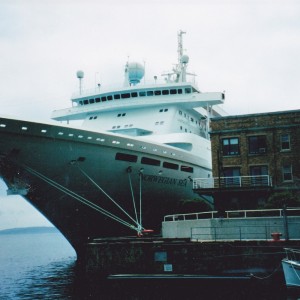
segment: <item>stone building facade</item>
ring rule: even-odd
[[[269,180],[273,190],[287,189],[289,190],[293,189],[300,190],[300,110],[287,111],[220,117],[211,119],[211,133],[213,178],[244,178]],[[239,194],[237,198],[248,198],[243,195]],[[229,198],[233,197],[232,192]]]

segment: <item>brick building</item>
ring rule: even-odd
[[[243,209],[256,208],[259,203],[265,201],[272,192],[282,190],[300,190],[300,110],[232,116],[220,117],[211,119],[211,132],[213,176],[215,178],[210,179],[211,186],[206,185],[204,190],[204,184],[200,181],[196,182],[196,191],[200,194],[206,194],[215,196],[215,204],[218,208],[222,207],[225,209]]]

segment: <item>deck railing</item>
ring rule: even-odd
[[[240,176],[224,177],[202,178],[194,178],[193,181],[193,189],[219,188],[228,188],[251,187],[265,187],[272,186],[272,180],[271,176],[267,175],[259,175],[257,176]]]

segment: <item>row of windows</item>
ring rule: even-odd
[[[136,92],[129,92],[120,94],[116,94],[106,95],[100,97],[82,100],[79,101],[79,105],[85,105],[102,102],[114,100],[133,98],[139,97],[152,96],[170,95],[183,94],[189,94],[193,92],[197,92],[194,88],[188,87],[187,87],[183,89],[181,88],[175,89],[151,90]]]
[[[260,181],[268,180],[262,175],[268,175],[268,166],[264,165],[260,165],[258,166],[250,166],[249,170],[251,176],[259,176],[256,178],[253,179],[255,180],[262,180]],[[282,180],[285,181],[293,181],[292,164],[287,163],[282,166]],[[224,177],[227,177],[232,178],[241,176],[240,167],[227,167],[223,169]],[[263,176],[260,178],[258,177]]]
[[[260,136],[249,136],[248,139],[248,153],[251,154],[263,154],[267,152],[267,140],[266,136],[262,135],[258,135]],[[226,156],[239,155],[240,153],[240,147],[239,138],[237,137],[232,137],[230,138],[223,138],[222,141],[222,147],[223,155]],[[281,136],[281,150],[284,151],[291,150],[290,138],[290,134],[284,134],[282,135]]]
[[[116,154],[115,159],[118,160],[136,163],[138,159],[138,156],[136,155],[128,154],[119,152],[117,153]],[[155,166],[161,166],[161,161],[159,160],[147,157],[142,157],[141,159],[141,163],[143,164]],[[168,162],[162,162],[162,167],[164,168],[176,170],[179,170],[179,165],[177,164],[172,163]],[[180,170],[185,172],[192,173],[193,173],[193,168],[189,166],[180,165]]]

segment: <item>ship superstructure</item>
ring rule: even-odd
[[[147,84],[140,83],[144,75],[144,69],[141,64],[134,62],[127,62],[125,69],[125,81],[123,87],[111,89],[99,86],[90,91],[81,90],[81,82],[84,76],[82,71],[76,72],[80,82],[79,92],[71,97],[72,107],[54,111],[51,117],[55,120],[68,123],[73,120],[83,120],[82,128],[78,129],[69,125],[54,125],[4,118],[0,118],[0,153],[1,157],[0,166],[1,175],[9,188],[9,193],[20,193],[50,220],[68,239],[80,256],[84,244],[90,237],[114,236],[128,234],[134,230],[140,235],[145,228],[152,228],[158,232],[163,215],[175,213],[179,207],[180,201],[197,197],[192,190],[192,177],[211,177],[211,159],[209,135],[209,119],[222,111],[216,105],[224,103],[224,93],[202,93],[194,83],[187,81],[188,56],[183,54],[182,39],[184,32],[180,31],[178,35],[178,62],[173,71],[167,74],[164,84],[155,83]]]

